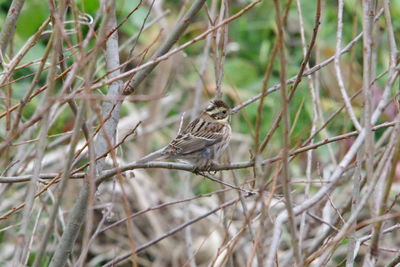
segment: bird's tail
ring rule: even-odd
[[[147,155],[136,161],[136,163],[146,163],[157,159],[164,158],[166,156],[165,153],[165,148],[161,148],[163,149],[160,149]]]

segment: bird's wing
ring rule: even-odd
[[[180,134],[171,142],[169,146],[171,153],[183,155],[193,153],[202,150],[219,142],[223,140],[223,129],[226,125],[216,122],[211,122],[197,119],[189,124],[184,131]]]

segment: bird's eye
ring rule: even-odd
[[[223,110],[222,113],[225,114],[228,112],[225,110]]]

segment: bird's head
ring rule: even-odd
[[[226,121],[231,113],[229,106],[225,104],[222,100],[213,100],[215,101],[211,101],[210,105],[206,108],[205,113],[207,114],[214,119],[220,121]]]

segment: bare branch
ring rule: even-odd
[[[2,23],[2,28],[0,34],[0,64],[3,64],[3,61],[8,44],[14,34],[17,20],[20,14],[22,8],[24,4],[24,0],[13,0],[9,9],[8,12],[7,16],[3,24]]]

